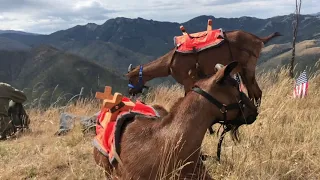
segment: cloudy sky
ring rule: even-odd
[[[260,18],[266,18],[278,15],[286,15],[294,12],[295,6],[295,0],[0,0],[0,29],[20,30],[29,32],[46,34],[65,29],[78,25],[83,25],[91,22],[99,24],[104,23],[107,19],[121,16],[122,17],[134,18],[141,17],[146,19],[150,19],[164,21],[183,22],[200,15],[212,15],[216,17],[231,17],[252,16]],[[301,11],[302,14],[308,14],[320,12],[320,5],[319,0],[303,0]]]

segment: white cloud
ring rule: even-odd
[[[16,29],[38,33],[51,33],[55,31],[72,27],[79,24],[82,25],[91,22],[100,24],[106,21],[107,19],[121,16],[122,17],[134,18],[141,17],[146,19],[150,19],[162,21],[168,21],[183,22],[200,15],[212,15],[216,17],[229,17],[252,16],[260,18],[266,18],[278,15],[283,15],[293,13],[295,8],[295,1],[291,0],[183,0],[178,0],[174,1],[170,0],[119,0],[117,1],[111,0],[23,0],[0,0],[0,29]],[[319,12],[320,7],[320,3],[315,2],[319,0],[303,0],[301,11],[302,14],[309,14]]]

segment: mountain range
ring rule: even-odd
[[[277,16],[265,19],[261,19],[253,17],[227,18],[216,18],[212,16],[199,16],[183,23],[154,21],[141,18],[132,19],[123,17],[111,19],[100,25],[89,23],[85,25],[78,25],[68,29],[59,31],[46,35],[28,33],[17,31],[0,31],[0,64],[12,67],[10,72],[7,68],[0,67],[0,80],[14,84],[20,88],[31,87],[39,81],[45,81],[46,87],[52,90],[58,83],[64,92],[77,93],[82,86],[91,87],[89,83],[96,84],[98,74],[105,79],[105,84],[119,87],[120,91],[125,91],[127,81],[122,76],[127,70],[128,64],[138,65],[151,61],[164,54],[174,47],[173,38],[182,34],[179,28],[182,24],[189,33],[206,30],[208,18],[213,20],[213,28],[221,28],[225,30],[241,29],[259,36],[266,36],[274,32],[279,32],[283,35],[272,40],[266,45],[258,62],[258,70],[274,68],[275,66],[288,63],[290,57],[292,36],[292,23],[294,16],[291,14],[283,16]],[[320,13],[311,15],[301,15],[298,33],[297,42],[301,43],[297,49],[297,61],[308,58],[301,66],[310,65],[320,58],[319,54],[320,24]],[[68,72],[72,73],[66,78],[64,74]],[[78,64],[82,68],[71,67]],[[157,83],[167,79],[153,81]],[[37,60],[39,56],[43,60]]]
[[[10,30],[0,30],[0,34],[9,33],[19,34],[30,35],[38,35],[40,34],[26,32],[22,31]]]
[[[121,17],[110,19],[100,25],[89,23],[86,25],[79,25],[65,30],[61,30],[48,35],[39,35],[35,36],[31,35],[12,33],[1,34],[2,37],[17,40],[27,45],[34,46],[40,44],[50,44],[59,47],[64,46],[62,45],[73,41],[82,42],[100,41],[112,43],[136,52],[151,56],[159,56],[173,48],[173,37],[181,34],[179,27],[182,24],[189,33],[205,30],[208,18],[213,19],[213,28],[220,28],[227,30],[241,29],[252,33],[259,36],[266,36],[276,31],[280,32],[284,36],[274,39],[272,43],[284,43],[291,42],[292,38],[292,23],[294,16],[292,15],[280,16],[264,19],[260,19],[252,17],[228,18],[216,18],[212,16],[199,16],[181,24],[173,22],[164,22],[148,20],[141,18],[132,19]],[[319,16],[313,15],[301,15],[299,30],[297,41],[319,38],[320,20]]]
[[[37,99],[41,98],[45,102],[50,99],[57,99],[62,97],[66,98],[70,98],[74,95],[80,93],[82,87],[84,87],[83,96],[90,96],[94,95],[96,91],[103,91],[105,85],[111,85],[115,91],[123,91],[126,87],[127,80],[122,76],[110,69],[104,67],[86,59],[70,53],[63,52],[51,46],[46,45],[42,45],[27,51],[0,51],[0,82],[7,82],[16,87],[24,89],[28,97],[32,97],[32,99]]]

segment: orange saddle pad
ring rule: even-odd
[[[154,117],[160,117],[157,111],[152,107],[148,105],[146,105],[139,101],[138,100],[135,104],[135,105],[131,111],[121,111],[117,116],[116,120],[109,121],[106,126],[107,127],[102,127],[101,125],[101,121],[104,120],[104,116],[107,111],[102,112],[101,111],[99,117],[98,115],[96,130],[96,135],[93,141],[93,146],[94,146],[103,154],[109,158],[109,162],[113,165],[116,161],[114,157],[114,152],[120,153],[119,148],[120,150],[120,141],[122,133],[122,127],[125,122],[125,121],[130,120],[136,116],[137,115],[142,115]],[[127,101],[129,99],[125,97],[121,100],[123,101]]]
[[[199,52],[203,50],[208,48],[217,46],[223,43],[224,39],[223,31],[220,27],[220,29],[216,29],[212,30],[199,32],[187,35],[175,36],[174,39],[174,44],[177,48],[176,52],[186,53],[190,53]]]

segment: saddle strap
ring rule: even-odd
[[[122,160],[120,159],[119,155],[116,151],[115,148],[116,148],[114,143],[112,143],[111,153],[112,153],[117,161],[120,165],[120,166],[124,167],[123,164]]]

